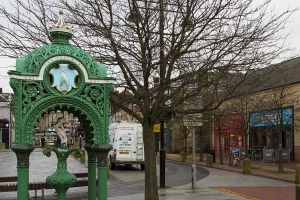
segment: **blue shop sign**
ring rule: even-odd
[[[287,124],[292,124],[293,122],[293,109],[291,108],[285,108],[281,109],[278,109],[270,111],[264,112],[258,112],[250,113],[249,120],[250,124],[250,127],[258,127],[269,126],[280,125],[282,120],[282,124],[286,125]]]

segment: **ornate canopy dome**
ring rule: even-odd
[[[86,69],[89,79],[100,78],[105,78],[107,74],[105,65],[101,64],[94,59],[90,54],[83,50],[69,43],[72,36],[72,32],[70,28],[65,24],[63,13],[60,11],[57,23],[50,29],[50,33],[52,40],[50,44],[42,46],[34,50],[22,58],[18,58],[16,65],[16,70],[19,74],[26,75],[30,75],[34,76],[39,74],[42,66],[48,60],[59,55],[64,55],[68,57],[74,58],[80,62]]]

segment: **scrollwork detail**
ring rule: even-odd
[[[44,91],[44,87],[42,86],[41,82],[34,82],[30,81],[32,82],[23,82],[22,87],[23,93],[22,91],[23,97],[22,96],[23,101],[22,104],[23,110],[23,114],[28,112],[28,111],[33,104],[34,103],[38,100],[45,97],[46,95]],[[37,105],[38,107],[38,104]]]
[[[50,44],[46,45],[36,49],[26,56],[25,57],[25,72],[33,74],[37,74],[38,73],[40,68],[45,61],[50,58],[59,55],[64,55],[74,57],[78,59],[83,65],[87,67],[87,70],[91,78],[95,78],[99,77],[100,73],[99,69],[95,66],[97,66],[97,62],[96,61],[93,57],[83,50],[77,47],[70,44]]]

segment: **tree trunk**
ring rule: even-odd
[[[280,123],[279,138],[280,136],[279,142],[280,140],[279,149],[279,155],[278,170],[279,173],[283,173],[284,172],[283,165],[282,148],[283,140],[282,142],[283,136],[282,137],[283,133],[283,112],[281,108],[280,114],[281,118],[280,116]]]
[[[220,119],[221,121],[220,115],[217,115],[217,131],[218,139],[219,155],[219,164],[222,165],[223,165],[223,156],[222,151],[221,136],[221,123]]]
[[[159,200],[158,194],[157,177],[156,168],[155,147],[155,135],[153,132],[150,119],[145,119],[144,123],[143,124],[144,143],[145,149],[144,147],[145,159],[145,200]]]
[[[222,165],[223,165],[223,156],[222,151],[221,138],[221,134],[219,130],[218,131],[218,138],[219,146],[218,144],[219,148],[219,164]]]

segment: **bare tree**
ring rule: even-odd
[[[14,56],[20,56],[41,45],[47,44],[51,40],[48,29],[49,25],[53,24],[59,9],[63,9],[68,23],[72,25],[74,34],[73,43],[94,55],[99,61],[108,65],[112,75],[118,79],[118,90],[127,89],[131,95],[122,96],[118,93],[114,93],[111,98],[112,103],[129,113],[143,124],[145,147],[145,188],[145,200],[158,200],[158,193],[155,162],[155,141],[151,125],[164,117],[166,113],[200,113],[215,108],[225,100],[237,96],[236,91],[242,91],[240,86],[246,76],[249,69],[267,65],[283,51],[282,45],[285,37],[280,34],[291,11],[286,11],[279,15],[273,14],[268,7],[270,0],[259,4],[251,0],[159,0],[155,1],[139,0],[109,0],[105,1],[85,0],[54,0],[46,2],[42,0],[16,0],[9,5],[2,6],[0,10],[1,17],[0,38],[1,55]],[[196,96],[210,97],[201,108],[182,109],[182,103],[191,99]],[[137,105],[142,115],[137,114],[127,107],[127,103]],[[159,80],[159,84],[152,84],[155,77]]]

